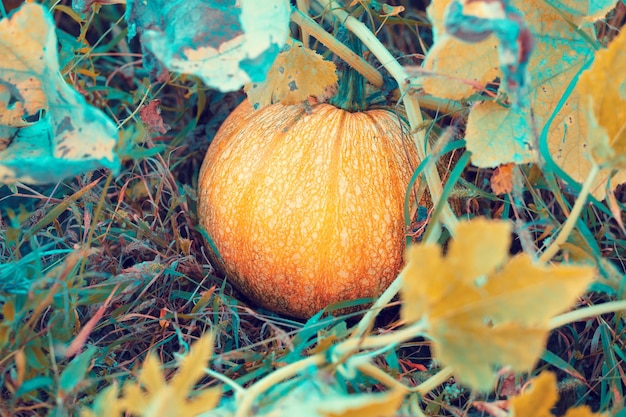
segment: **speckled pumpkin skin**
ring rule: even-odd
[[[267,309],[299,318],[308,318],[331,303],[363,297],[377,297],[396,276],[401,266],[404,247],[404,231],[403,208],[406,189],[417,163],[417,154],[405,127],[401,130],[397,116],[392,111],[381,109],[352,113],[327,104],[285,106],[277,103],[254,112],[246,99],[225,121],[207,152],[199,177],[198,214],[200,222],[214,241],[223,260],[226,271],[241,291]]]

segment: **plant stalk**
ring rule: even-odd
[[[319,41],[336,55],[346,62],[364,76],[370,84],[380,89],[383,87],[384,81],[382,74],[364,59],[356,54],[330,34],[314,20],[297,9],[293,9],[291,16],[291,20],[302,28],[303,32],[315,38]],[[422,107],[432,110],[438,111],[444,114],[449,114],[461,111],[465,108],[455,101],[442,99],[435,97],[424,95],[419,98]],[[394,90],[393,99],[398,100],[402,99],[399,90]],[[303,44],[306,45],[303,38]]]
[[[543,252],[539,258],[539,263],[547,263],[557,254],[560,249],[560,247],[567,239],[570,235],[585,205],[592,186],[600,170],[598,165],[594,163],[585,181],[573,207],[571,212],[557,237],[552,242],[548,248]]]
[[[276,384],[284,380],[294,376],[300,371],[310,366],[317,366],[322,365],[325,361],[323,354],[318,354],[290,364],[281,368],[275,370],[249,387],[245,391],[238,400],[237,410],[233,417],[247,417],[251,415],[249,412],[256,398]]]
[[[296,0],[297,9],[295,9],[304,15],[308,17],[309,5],[309,0]],[[308,28],[300,25],[301,31],[301,41],[305,48],[309,48],[309,40],[310,34]]]
[[[619,300],[600,304],[589,307],[582,308],[565,313],[550,319],[549,326],[551,330],[561,327],[569,323],[575,322],[590,317],[620,311],[626,311],[626,300]]]
[[[325,46],[330,49],[333,53],[346,62],[366,78],[370,83],[378,88],[382,88],[383,84],[383,75],[364,59],[348,47],[339,41],[311,18],[303,13],[299,9],[292,9],[291,20],[307,31],[312,36],[321,42]]]
[[[394,280],[378,298],[359,322],[352,334],[353,337],[362,338],[370,329],[375,317],[379,314],[380,310],[386,306],[400,290],[402,286],[402,282],[405,269],[403,268]]]
[[[451,366],[446,366],[431,377],[417,386],[411,389],[412,392],[417,392],[424,395],[430,392],[442,384],[452,376],[454,372],[454,368]]]
[[[287,365],[270,373],[263,378],[254,383],[238,396],[238,403],[237,410],[234,417],[248,417],[251,408],[254,402],[261,394],[280,382],[284,380],[295,376],[299,372],[310,366],[319,366],[328,363],[328,358],[333,358],[330,364],[336,363],[342,360],[346,356],[357,350],[383,348],[385,347],[390,348],[401,342],[418,336],[426,330],[426,323],[421,321],[396,331],[381,335],[367,337],[362,339],[351,337],[337,345],[332,352],[321,352],[309,357]]]

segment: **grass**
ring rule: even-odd
[[[255,308],[215,269],[211,249],[197,229],[196,202],[197,177],[203,156],[219,124],[243,96],[241,92],[225,94],[207,90],[195,77],[175,75],[166,83],[152,85],[140,65],[138,44],[126,42],[121,6],[109,6],[78,24],[67,9],[57,8],[57,25],[69,34],[60,42],[72,49],[72,41],[84,37],[90,45],[86,52],[67,55],[63,75],[92,102],[128,129],[122,151],[126,156],[122,172],[114,177],[100,170],[48,186],[18,186],[16,192],[0,189],[0,416],[77,415],[105,386],[134,377],[149,351],[155,352],[171,376],[178,353],[185,353],[199,336],[211,328],[215,336],[215,352],[210,368],[244,387],[284,364],[291,363],[347,337],[359,314],[297,321]],[[621,314],[594,317],[555,330],[550,338],[547,351],[537,369],[557,370],[563,398],[558,410],[580,403],[604,410],[623,404],[626,387],[626,332]],[[488,185],[493,171],[468,167],[463,171],[456,194],[464,199],[464,215],[513,219],[521,239],[514,243],[513,251],[536,250],[565,220],[577,194],[561,183],[552,183],[535,167],[521,167],[517,176],[520,186],[509,196],[495,196]],[[601,262],[604,279],[579,302],[584,306],[624,297],[626,233],[612,215],[624,213],[626,187],[621,187],[611,203],[597,202],[586,207],[565,255],[574,261],[591,257]],[[431,359],[427,342],[417,339],[373,358],[379,368],[407,385],[419,384],[439,368]],[[427,415],[479,415],[470,410],[471,401],[481,398],[449,381],[423,398]],[[159,99],[164,122],[172,128],[164,134],[147,129],[137,113],[142,104]],[[393,48],[420,51],[419,44],[406,45],[409,29],[389,25],[379,35]],[[399,326],[398,302],[394,302],[377,319],[374,332],[384,333]],[[605,44],[625,20],[622,8],[597,30]],[[75,353],[91,347],[95,348],[86,374],[71,364]],[[374,391],[383,387],[369,377],[350,387],[355,391]],[[217,385],[215,377],[200,381],[201,388]],[[444,118],[434,121],[444,129],[455,121]],[[487,399],[494,400],[505,385],[503,381]],[[411,15],[424,17],[423,10],[409,9]],[[225,395],[233,396],[232,387],[225,385]]]

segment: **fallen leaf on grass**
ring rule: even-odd
[[[163,134],[164,134],[171,129],[169,125],[165,124],[162,118],[161,113],[160,104],[161,100],[156,99],[151,101],[140,109],[139,114],[142,122],[146,124],[150,130]]]
[[[496,366],[509,366],[516,372],[531,371],[544,349],[551,318],[567,309],[586,288],[595,274],[592,267],[567,265],[550,266],[538,265],[525,253],[509,259],[510,223],[477,219],[472,221],[460,223],[457,228],[457,238],[451,242],[447,255],[443,256],[438,245],[415,245],[407,249],[405,276],[402,293],[403,301],[402,314],[404,321],[413,322],[424,318],[429,325],[428,333],[433,339],[433,357],[447,365],[452,365],[460,382],[478,390],[487,391],[493,387]]]
[[[513,189],[513,174],[514,164],[506,164],[498,166],[494,172],[491,177],[490,183],[493,191],[496,195],[509,194]]]
[[[99,110],[88,104],[85,99],[65,82],[60,73],[57,52],[57,41],[53,19],[45,7],[35,3],[26,3],[9,18],[0,20],[0,115],[0,176],[0,184],[18,181],[29,183],[54,183],[67,177],[102,167],[118,170],[121,163],[113,151],[118,136],[115,124]]]

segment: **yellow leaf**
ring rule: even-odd
[[[161,364],[157,357],[153,354],[148,354],[142,368],[138,379],[141,384],[143,384],[150,395],[154,395],[161,391],[165,387],[165,382],[163,374],[161,370]]]
[[[551,410],[560,398],[557,389],[557,381],[555,375],[550,372],[543,372],[532,380],[530,388],[509,400],[510,412],[510,417],[555,417]],[[590,409],[584,406],[569,409],[563,417],[601,417],[601,414],[592,413]]]
[[[510,245],[512,228],[509,222],[494,222],[480,217],[471,222],[461,222],[456,229],[458,237],[450,243],[446,259],[452,268],[456,269],[462,280],[472,283],[476,278],[490,273],[507,259]]]
[[[335,66],[332,62],[326,61],[314,51],[304,47],[301,43],[294,41],[286,45],[282,52],[277,57],[268,73],[265,82],[245,85],[245,90],[251,103],[256,110],[267,105],[280,102],[287,105],[300,103],[312,96],[321,97],[327,93],[327,89],[333,86],[337,81],[337,76],[335,72]]]
[[[206,389],[190,398],[194,386],[205,373],[204,370],[212,353],[212,334],[204,334],[192,347],[190,351],[180,362],[179,369],[169,384],[165,381],[161,364],[157,357],[152,354],[148,355],[139,374],[137,382],[128,381],[123,386],[121,398],[117,398],[117,389],[112,389],[99,395],[96,400],[94,410],[99,412],[98,417],[105,411],[112,413],[112,406],[106,403],[116,403],[115,411],[117,416],[124,412],[145,417],[168,417],[187,416],[192,417],[211,410],[218,404],[222,392],[220,387]]]
[[[9,300],[5,301],[5,302],[2,308],[3,320],[4,321],[8,322],[12,322],[15,318],[15,307],[13,301],[9,299]]]
[[[214,388],[208,389],[202,391],[197,395],[188,400],[184,407],[185,411],[184,415],[195,416],[213,409],[217,406],[220,400],[222,393],[221,387]]]
[[[455,282],[455,277],[446,266],[438,245],[414,245],[407,248],[405,258],[407,263],[404,270],[403,285],[403,296],[404,302],[401,312],[403,321],[413,322],[419,320],[437,303],[441,303],[443,298]]]
[[[490,182],[491,187],[493,191],[496,195],[500,195],[505,194],[512,192],[513,188],[513,174],[514,164],[505,164],[499,166],[494,172],[491,177]]]
[[[124,411],[122,403],[118,399],[119,388],[115,382],[112,385],[104,389],[97,397],[93,407],[93,411],[85,409],[81,410],[81,417],[119,417]]]
[[[141,417],[168,417],[189,416],[185,414],[184,409],[176,392],[172,388],[171,386],[166,386],[156,395],[152,395],[146,408]]]
[[[536,265],[527,254],[519,255],[509,260],[507,255],[510,242],[510,226],[505,222],[477,219],[458,224],[456,240],[451,243],[447,256],[442,256],[439,249],[432,245],[417,245],[407,249],[402,294],[403,300],[402,317],[409,322],[424,319],[429,325],[428,333],[433,339],[434,356],[444,364],[453,366],[460,381],[475,389],[491,390],[495,377],[493,370],[497,366],[510,366],[516,371],[530,371],[543,351],[549,328],[548,321],[556,314],[568,308],[585,289],[594,275],[594,268],[568,265],[548,266]]]
[[[579,88],[576,88],[556,116],[552,124],[548,137],[548,144],[550,153],[556,164],[560,166],[564,171],[576,181],[582,183],[588,176],[592,166],[592,142],[602,142],[602,136],[594,137],[599,133],[594,131],[594,126],[590,126],[589,119],[589,106],[584,104],[585,98],[581,96]],[[602,169],[597,176],[591,189],[591,194],[601,200],[605,198],[606,192],[606,186],[611,174],[611,169]],[[612,177],[610,191],[614,190],[619,185],[626,182],[626,171],[620,171]],[[609,148],[596,147],[596,152]],[[600,152],[597,157],[601,157]]]
[[[473,152],[472,159],[473,164],[480,167],[494,167],[506,163],[522,164],[536,162],[538,146],[534,139],[534,133],[530,126],[528,116],[520,112],[512,112],[510,108],[506,108],[494,102],[487,101],[478,103],[474,106],[469,114],[465,137],[468,149]]]
[[[136,382],[127,381],[123,386],[122,391],[122,398],[118,401],[122,402],[125,410],[132,414],[142,415],[145,411],[149,403],[149,398],[144,393]]]
[[[496,379],[494,371],[495,366],[509,365],[516,372],[530,371],[544,350],[549,330],[547,325],[530,327],[513,322],[490,326],[477,318],[455,316],[448,319],[441,319],[432,324],[432,330],[428,333],[436,340],[433,344],[433,357],[445,364],[453,366],[455,370],[455,374],[459,382],[474,389],[486,392],[494,389]]]
[[[498,67],[497,40],[492,35],[483,41],[474,44],[466,43],[454,38],[446,33],[444,27],[444,15],[447,7],[453,0],[433,0],[426,10],[429,18],[433,24],[434,38],[435,42],[429,51],[423,64],[423,69],[431,73],[423,81],[423,87],[428,93],[439,97],[457,100],[466,98],[475,93],[478,85],[484,85],[493,80],[501,73]]]
[[[615,8],[615,0],[586,0],[582,1],[578,0],[558,0],[551,3],[556,7],[566,12],[568,17],[578,26],[582,27],[586,24],[594,22],[605,17],[610,10]]]
[[[481,289],[488,295],[481,300],[481,306],[474,306],[475,312],[481,312],[498,322],[523,318],[523,322],[530,324],[542,323],[554,316],[567,310],[587,287],[594,275],[594,268],[587,266],[561,265],[544,266],[536,264],[528,254],[521,254],[512,258],[498,271],[493,273]]]
[[[588,139],[593,157],[601,166],[626,170],[626,32],[622,30],[606,49],[596,52],[594,61],[591,67],[583,73],[580,77],[577,89],[581,95],[582,115],[588,123]]]
[[[531,387],[521,394],[510,399],[510,408],[514,417],[554,417],[550,410],[554,407],[559,397],[556,386],[556,378],[554,374],[550,372],[544,372],[534,379],[533,379]]]
[[[391,6],[386,4],[382,4],[381,10],[382,14],[379,16],[384,17],[390,17],[397,16],[405,10],[405,6]]]
[[[194,343],[190,351],[180,362],[178,371],[172,379],[170,385],[176,393],[184,398],[188,397],[195,384],[201,378],[206,375],[204,371],[212,354],[213,339],[211,334],[207,333]]]

